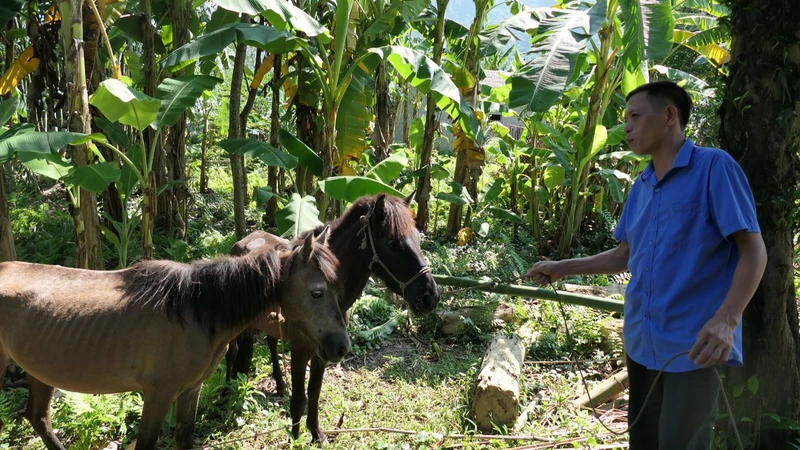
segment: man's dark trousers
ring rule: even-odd
[[[685,372],[671,373],[664,371],[644,409],[643,415],[630,432],[630,450],[709,450],[712,439],[712,428],[718,413],[719,382],[713,368]],[[630,383],[628,420],[631,424],[642,409],[645,398],[659,370],[650,370],[627,357],[627,367]]]

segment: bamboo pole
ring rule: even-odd
[[[551,289],[508,284],[489,283],[477,279],[439,275],[432,275],[437,284],[467,289],[471,289],[507,295],[556,301],[614,312],[623,312],[623,301],[615,300],[592,296],[559,291],[557,293]]]

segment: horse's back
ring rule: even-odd
[[[265,231],[258,230],[251,233],[235,243],[232,248],[230,254],[233,256],[242,256],[250,253],[258,249],[259,251],[270,250],[289,250],[293,247],[290,241]]]
[[[130,308],[124,299],[122,271],[94,271],[19,262],[0,263],[0,349],[25,370],[49,385],[76,392],[95,393],[111,393],[141,389],[147,381],[149,368],[170,360],[180,367],[180,360],[193,358],[188,349],[208,341],[204,332],[191,325],[184,327],[167,319],[166,314],[144,308]]]

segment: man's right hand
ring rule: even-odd
[[[565,276],[563,265],[562,261],[540,261],[533,265],[529,271],[525,274],[523,278],[532,280],[542,286],[544,286],[557,281]]]

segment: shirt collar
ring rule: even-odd
[[[673,167],[670,171],[690,165],[691,158],[695,145],[691,139],[687,138],[679,151],[673,164]],[[650,161],[644,170],[641,175],[642,180],[654,185],[656,184],[656,180],[652,161]]]

